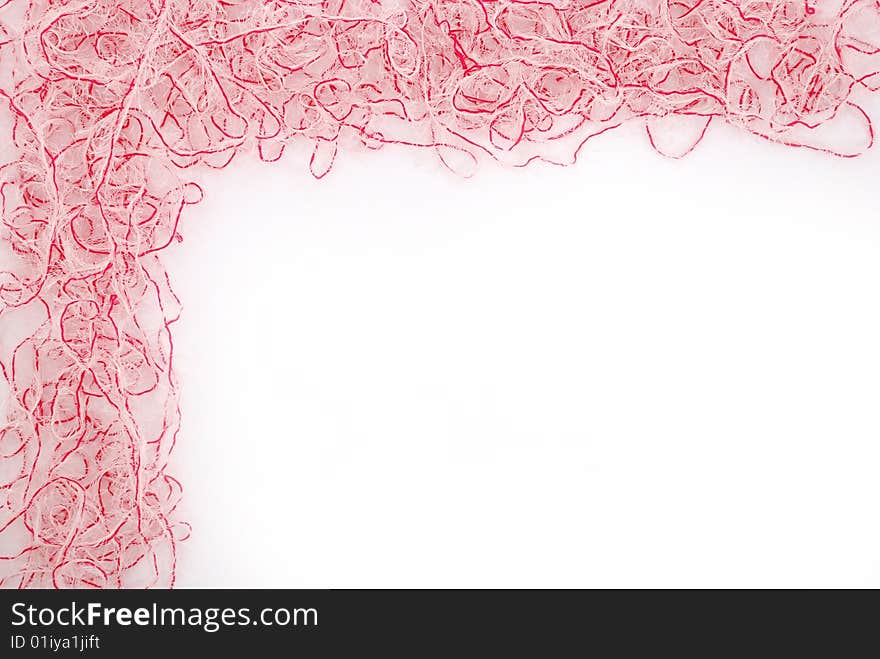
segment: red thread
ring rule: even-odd
[[[435,152],[444,166],[467,177],[482,157],[521,167],[535,160],[572,164],[587,141],[626,122],[642,122],[656,150],[678,158],[694,148],[713,122],[726,121],[771,141],[850,157],[873,143],[872,122],[851,96],[854,88],[880,89],[880,5],[877,0],[246,0],[25,0],[0,8],[0,91],[12,128],[0,185],[3,241],[10,253],[0,277],[0,366],[11,393],[6,424],[0,431],[0,542],[3,585],[71,587],[169,586],[174,584],[176,543],[190,534],[175,512],[183,489],[165,470],[180,425],[171,330],[180,310],[158,253],[180,238],[179,225],[184,207],[200,202],[203,190],[185,177],[189,167],[225,168],[241,150],[255,149],[265,161],[277,161],[291,141],[309,144],[312,175],[326,177],[340,151],[357,144],[370,149],[393,143]],[[840,125],[860,138],[839,143]]]

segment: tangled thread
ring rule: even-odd
[[[286,146],[297,141],[311,150],[310,170],[317,179],[328,174],[341,147],[401,145],[432,151],[449,169],[466,176],[486,157],[519,167],[537,159],[560,164],[574,162],[586,141],[628,121],[642,121],[656,150],[677,158],[693,149],[716,117],[776,142],[852,157],[872,145],[873,131],[867,114],[851,99],[855,88],[880,89],[880,5],[877,0],[362,0],[9,0],[0,11],[0,94],[11,128],[0,181],[3,269],[0,273],[0,364],[9,389],[6,424],[0,431],[0,573],[3,585],[19,587],[133,587],[174,585],[176,543],[189,535],[188,525],[175,519],[182,488],[165,470],[180,422],[171,331],[180,309],[159,256],[179,235],[180,214],[203,197],[201,187],[185,179],[190,167],[223,168],[241,151],[255,148],[265,161],[278,161]]]

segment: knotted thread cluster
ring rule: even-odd
[[[679,157],[694,147],[715,117],[771,140],[852,157],[872,144],[873,134],[869,117],[851,100],[854,88],[880,89],[880,4],[875,0],[551,0],[8,0],[0,15],[0,94],[10,130],[4,143],[0,203],[3,254],[0,276],[0,366],[8,384],[7,419],[0,433],[0,575],[4,586],[115,587],[174,585],[176,543],[188,535],[188,526],[175,518],[182,487],[165,470],[180,425],[170,332],[180,310],[159,257],[161,251],[179,239],[180,214],[201,199],[202,189],[186,180],[190,167],[226,167],[240,151],[255,148],[264,160],[277,161],[290,143],[310,149],[310,171],[319,178],[328,174],[341,147],[403,145],[432,152],[451,170],[469,176],[481,158],[522,166],[536,159],[562,164],[574,162],[586,141],[627,121],[644,121],[650,140],[661,153]]]

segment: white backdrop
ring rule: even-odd
[[[635,128],[602,136],[573,168],[538,166],[512,172],[488,165],[466,182],[444,172],[429,155],[399,151],[343,155],[327,180],[312,181],[301,153],[273,165],[242,161],[206,180],[207,200],[185,215],[182,244],[166,256],[185,311],[176,333],[178,370],[183,386],[184,423],[172,470],[186,485],[185,514],[194,524],[194,536],[180,547],[179,582],[181,586],[475,586],[880,586],[880,223],[878,197],[879,152],[851,161],[774,146],[725,126],[713,126],[702,146],[682,162],[660,158]]]

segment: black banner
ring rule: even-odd
[[[441,652],[450,657],[501,656],[569,657],[601,650],[600,656],[651,656],[662,651],[713,657],[718,651],[735,651],[739,656],[790,655],[798,645],[827,656],[860,656],[876,653],[873,639],[863,644],[877,621],[876,593],[833,593],[665,591],[255,590],[180,590],[164,591],[0,591],[4,635],[0,642],[1,657],[60,656],[128,657],[157,653],[239,656],[373,657],[400,656],[416,658]]]

